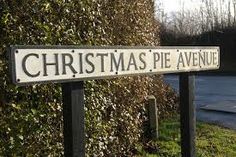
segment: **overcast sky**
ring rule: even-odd
[[[187,10],[192,10],[199,9],[202,3],[201,4],[201,0],[155,0],[157,5],[158,5],[158,2],[162,2],[162,7],[160,8],[163,8],[165,13],[169,13],[172,12],[177,11],[184,7]],[[228,7],[227,6],[229,1],[230,1],[231,5],[230,3],[231,12],[234,12],[233,8],[233,4],[234,2],[236,6],[236,0],[213,0],[212,2],[214,2],[214,7],[216,7],[220,8],[220,6],[221,6],[226,9],[228,9]]]
[[[199,0],[161,0],[163,4],[164,11],[166,12],[170,12],[177,11],[184,6],[184,8],[188,9],[192,9],[196,8],[200,6],[200,4]]]

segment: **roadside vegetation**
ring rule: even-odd
[[[39,1],[25,0],[0,0],[0,156],[63,156],[63,127],[62,110],[61,89],[59,84],[36,85],[23,87],[13,85],[9,74],[8,53],[7,49],[11,45],[71,45],[104,46],[108,45],[145,46],[159,46],[161,42],[159,36],[163,31],[155,16],[154,0],[137,0],[133,1],[123,0],[79,0],[72,0],[68,1],[60,0],[43,0]],[[163,120],[160,127],[160,141],[147,142],[144,133],[146,127],[145,123],[147,119],[145,107],[149,95],[154,95],[157,101],[160,118],[167,119],[178,112],[178,98],[176,94],[169,86],[165,84],[161,75],[154,75],[150,76],[125,77],[106,80],[94,80],[85,82],[85,102],[86,156],[100,157],[115,156],[151,156],[179,156],[180,152],[179,141],[180,139],[177,120]],[[234,132],[216,127],[200,123],[198,127],[198,154],[204,156],[228,156],[235,156],[235,137]]]
[[[111,1],[109,0],[72,0],[68,1],[60,0],[43,0],[39,1],[25,0],[0,0],[0,156],[63,156],[63,123],[62,114],[61,91],[60,84],[37,85],[22,87],[16,86],[11,83],[9,72],[8,55],[7,48],[11,45],[75,45],[79,46],[84,45],[103,46],[107,45],[146,46],[155,46],[160,45],[158,32],[159,25],[155,18],[154,0],[138,0],[134,1],[122,0]],[[126,77],[104,80],[93,80],[85,82],[85,102],[86,156],[133,156],[136,149],[134,143],[142,144],[141,140],[143,132],[144,123],[146,119],[145,110],[145,106],[149,95],[155,95],[159,106],[161,116],[164,117],[176,112],[178,107],[176,95],[171,88],[164,84],[162,76],[158,75],[148,76]]]
[[[219,73],[234,75],[235,71],[234,68],[236,65],[234,58],[236,57],[235,49],[236,49],[235,43],[236,29],[236,1],[228,0],[213,0],[191,1],[196,4],[196,8],[187,8],[185,4],[187,2],[179,0],[179,10],[171,13],[166,13],[162,7],[161,3],[166,0],[159,0],[160,4],[158,6],[158,18],[161,24],[160,31],[160,39],[161,45],[170,46],[219,46],[221,51],[220,60],[220,69],[213,72],[212,73],[220,74]]]
[[[197,157],[231,157],[236,156],[236,131],[227,129],[221,127],[200,122],[197,123],[196,134],[197,134],[196,139],[196,151]],[[181,156],[180,135],[180,123],[178,118],[173,118],[161,121],[159,128],[159,141],[149,141],[145,147],[139,147],[139,153],[138,157],[177,157]]]

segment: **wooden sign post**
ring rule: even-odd
[[[64,132],[64,155],[67,157],[83,157],[85,154],[85,139],[84,134],[85,136],[84,129],[84,114],[85,116],[84,109],[84,92],[83,81],[78,81],[80,82],[64,83],[62,85],[63,108]]]
[[[195,157],[195,141],[196,127],[196,123],[195,104],[193,103],[194,99],[194,75],[190,73],[182,73],[181,75],[180,73],[179,83],[180,103],[180,111],[181,131],[181,150],[182,157]]]
[[[219,69],[220,57],[219,47],[118,47],[88,47],[66,46],[11,46],[10,58],[11,70],[13,83],[20,86],[38,83],[62,83],[63,108],[64,128],[64,145],[66,157],[85,157],[84,109],[84,96],[83,81],[90,79],[102,79],[120,76],[126,76],[146,74],[160,74],[185,72],[180,76],[180,94],[181,126],[182,156],[186,157],[195,156],[194,138],[195,134],[195,110],[193,102],[193,78],[186,72]]]

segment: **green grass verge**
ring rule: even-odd
[[[196,139],[196,149],[197,157],[236,157],[236,131],[231,130],[208,124],[204,123],[198,122],[196,132],[197,134]],[[159,130],[159,140],[155,141],[149,141],[145,147],[138,147],[139,156],[146,157],[177,157],[181,156],[180,139],[180,127],[179,118],[174,119],[166,120],[160,123]]]

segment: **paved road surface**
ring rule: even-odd
[[[195,99],[197,120],[215,124],[236,130],[236,76],[196,76],[195,83]],[[166,77],[165,78],[166,82],[170,84],[178,91],[178,77],[176,76],[168,76]]]

